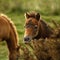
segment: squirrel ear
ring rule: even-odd
[[[30,17],[28,12],[25,13],[25,18],[28,19]]]
[[[36,18],[39,22],[40,16],[40,14],[38,12],[36,15]]]

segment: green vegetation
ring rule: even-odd
[[[0,0],[0,11],[3,12],[7,13],[11,12],[9,13],[13,12],[12,13],[16,12],[20,13],[28,11],[32,11],[33,10],[38,11],[42,14],[45,15],[59,15],[60,13],[60,0],[46,0],[48,1],[44,0],[37,0],[39,1],[35,0],[29,0],[31,1],[27,0]]]
[[[53,20],[57,22],[58,23],[60,23],[60,0],[29,0],[31,1],[27,0],[0,0],[0,13],[4,13],[11,18],[11,19],[14,23],[17,29],[19,37],[19,43],[22,43],[23,42],[24,30],[24,24],[25,18],[24,17],[24,13],[28,11],[34,11],[32,10],[39,12],[41,15],[42,19],[46,20],[51,27],[54,27],[53,23],[51,21]],[[4,42],[0,42],[0,60],[8,60],[8,51],[5,40]]]

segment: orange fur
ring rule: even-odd
[[[25,15],[25,20],[26,18],[25,25],[25,29],[24,40],[27,41],[34,39],[45,38],[49,38],[53,33],[53,32],[49,25],[44,21],[40,18],[40,14],[35,12],[27,12]]]
[[[0,42],[1,41],[5,40],[7,44],[9,52],[9,60],[16,60],[17,59],[17,55],[19,55],[19,49],[17,52],[18,44],[18,36],[15,25],[13,23],[10,18],[9,18],[5,15],[4,14],[0,14],[0,40],[1,38]]]

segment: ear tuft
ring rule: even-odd
[[[24,16],[25,16],[25,20],[26,19],[30,17],[28,12],[26,12]]]
[[[40,14],[38,12],[36,15],[36,19],[39,20],[40,18]]]

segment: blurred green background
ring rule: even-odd
[[[50,21],[54,20],[58,23],[60,23],[60,0],[0,0],[0,13],[4,13],[5,14],[9,17],[11,18],[11,19],[14,23],[17,29],[17,30],[19,37],[19,43],[22,43],[23,42],[24,28],[24,20],[25,22],[24,14],[29,11],[35,11],[40,13],[41,14],[41,18],[47,21],[50,26],[53,27],[54,27],[53,23]],[[0,60],[8,60],[8,51],[5,40],[4,42],[0,42]]]
[[[31,1],[27,0],[0,0],[0,12],[12,13],[16,12],[21,13],[28,11],[33,11],[31,10],[39,11],[41,14],[46,15],[59,15],[60,13],[60,0],[29,0]]]

